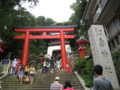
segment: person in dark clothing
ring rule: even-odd
[[[51,73],[55,72],[54,71],[54,62],[53,57],[51,57],[50,62]]]
[[[102,74],[103,73],[103,69],[101,65],[95,65],[93,70],[94,72],[95,77],[96,77],[93,84],[93,90],[113,90],[112,84],[111,84],[110,80],[106,79]]]
[[[64,89],[62,90],[74,90],[74,88],[73,88],[71,83],[70,80],[68,80],[65,82]]]

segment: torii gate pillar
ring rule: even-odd
[[[25,36],[24,45],[22,58],[22,63],[25,67],[27,64],[28,57],[28,53],[29,41],[29,31],[27,31]]]
[[[63,31],[60,31],[60,34],[61,38],[60,36],[61,46],[61,50],[62,60],[62,64],[64,70],[66,67],[66,51],[65,46],[64,33]]]

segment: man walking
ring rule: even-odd
[[[17,63],[16,59],[17,61],[16,57],[12,63],[12,68],[13,66],[12,73],[13,74],[15,74],[16,70]]]
[[[112,84],[111,84],[110,80],[106,79],[102,74],[103,73],[103,69],[101,65],[95,65],[93,70],[94,72],[95,77],[96,77],[93,84],[93,90],[113,90]]]
[[[59,84],[60,78],[61,77],[55,77],[55,81],[51,84],[50,89],[51,90],[63,90],[63,86],[60,82]]]

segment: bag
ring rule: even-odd
[[[24,81],[25,83],[29,83],[30,81],[29,77],[27,76]]]

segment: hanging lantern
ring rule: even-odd
[[[79,51],[82,58],[86,58],[85,57],[84,51],[86,50],[86,43],[88,43],[88,41],[83,39],[79,39],[78,41],[77,39],[77,46],[80,46],[78,47],[78,51]]]

